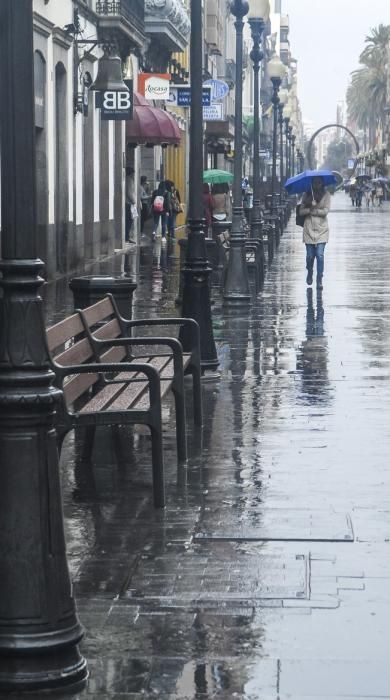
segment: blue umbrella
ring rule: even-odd
[[[325,186],[337,185],[337,178],[334,173],[328,170],[308,170],[288,179],[285,184],[285,188],[289,194],[299,194],[310,191],[313,178],[318,177],[322,178]]]

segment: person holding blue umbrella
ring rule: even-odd
[[[299,214],[304,217],[303,230],[303,241],[306,246],[306,251],[307,285],[311,286],[313,282],[313,276],[314,262],[316,259],[317,279],[317,289],[323,290],[324,258],[325,247],[329,237],[328,213],[330,209],[331,199],[329,192],[325,188],[324,178],[320,176],[312,177],[310,190],[304,194],[299,209]]]

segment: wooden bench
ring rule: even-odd
[[[47,341],[57,385],[63,390],[63,401],[58,411],[57,422],[58,445],[60,450],[65,436],[72,428],[85,427],[85,457],[90,456],[92,451],[96,427],[132,424],[146,424],[151,430],[154,503],[156,507],[164,507],[164,475],[161,406],[161,400],[171,389],[175,398],[177,451],[179,462],[187,459],[184,373],[192,375],[193,388],[194,422],[198,425],[202,425],[201,380],[199,326],[193,319],[149,319],[137,321],[126,320],[121,317],[112,297],[108,297],[47,329]],[[159,326],[187,326],[187,336],[192,340],[190,353],[183,353],[181,343],[175,338],[160,336],[131,337],[132,329],[142,327],[154,328]],[[133,354],[136,347],[140,355]]]

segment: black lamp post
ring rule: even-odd
[[[291,123],[288,127],[288,132],[287,136],[288,142],[288,156],[289,168],[290,178],[292,175],[292,133],[293,129]]]
[[[290,172],[289,149],[289,127],[291,111],[291,107],[288,103],[285,107],[284,112],[285,136],[285,142],[286,164],[286,179],[289,179],[291,172]]]
[[[79,655],[78,646],[82,633],[72,596],[66,557],[56,437],[54,425],[56,407],[62,396],[60,391],[54,388],[45,336],[42,300],[39,294],[43,281],[40,275],[44,264],[37,257],[37,233],[35,191],[34,89],[33,66],[33,0],[0,0],[0,62],[2,69],[0,96],[2,242],[0,318],[0,667],[0,691],[40,690],[82,684],[87,674],[85,660]]]
[[[284,106],[286,102],[288,95],[287,90],[280,90],[279,95],[278,119],[279,127],[279,131],[280,143],[279,147],[280,167],[280,197],[282,202],[284,198],[284,183],[285,179],[284,174],[284,143],[283,124],[284,126],[283,118]]]
[[[233,199],[233,211],[232,228],[230,240],[229,258],[223,296],[224,304],[231,306],[248,306],[250,302],[249,284],[245,253],[245,239],[243,227],[242,182],[242,112],[243,62],[243,19],[249,8],[248,0],[232,0],[230,5],[232,14],[236,17],[235,25],[236,31],[236,73],[235,96],[235,147],[234,170]]]
[[[291,137],[292,155],[291,172],[291,176],[294,176],[295,174],[295,147],[296,137],[293,133]]]
[[[248,17],[253,43],[253,47],[250,56],[253,63],[254,81],[254,123],[253,164],[253,194],[254,194],[251,225],[251,237],[261,241],[261,219],[260,202],[261,194],[260,171],[260,98],[259,75],[260,63],[263,58],[263,53],[260,47],[262,35],[269,16],[270,7],[269,0],[252,0]]]
[[[273,108],[273,136],[272,159],[272,178],[271,182],[272,198],[272,212],[276,211],[277,180],[276,173],[276,164],[278,145],[278,108],[280,100],[278,95],[282,80],[285,74],[285,67],[279,57],[275,54],[268,64],[268,74],[271,80],[273,88],[272,100]]]
[[[202,59],[203,53],[202,36],[202,4],[197,0],[191,0],[191,41],[190,60],[191,82],[190,137],[190,161],[189,214],[188,221],[189,229],[185,264],[182,271],[183,277],[183,292],[182,315],[196,320],[200,326],[201,342],[201,370],[215,370],[219,365],[212,327],[209,278],[212,270],[207,260],[205,238],[206,223],[203,210],[203,150]],[[183,328],[180,334],[180,339],[185,350],[190,350],[191,338],[187,336],[187,330]]]

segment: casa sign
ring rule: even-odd
[[[171,74],[166,73],[140,73],[138,77],[138,89],[141,95],[142,95],[148,100],[169,100]]]

